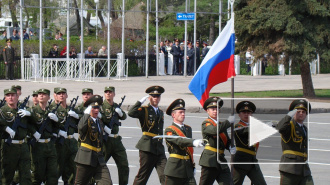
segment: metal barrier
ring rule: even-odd
[[[121,60],[114,59],[96,58],[75,59],[57,58],[44,58],[41,60],[35,57],[30,58],[24,58],[24,76],[22,80],[43,82],[48,83],[57,83],[58,80],[68,80],[83,81],[94,82],[96,77],[106,77],[109,79],[121,79],[125,76],[127,81],[128,67],[128,59],[124,60],[124,64],[121,66]]]

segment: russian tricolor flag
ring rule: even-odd
[[[227,23],[227,24],[216,40],[201,64],[189,85],[190,90],[196,97],[203,107],[205,100],[209,97],[209,93],[212,88],[216,85],[226,81],[230,78],[236,75],[235,73],[234,60],[235,42],[234,21],[233,15],[232,17]]]

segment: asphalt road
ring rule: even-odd
[[[328,157],[330,153],[330,134],[329,136],[330,129],[329,127],[330,123],[329,119],[330,115],[329,113],[321,113],[319,114],[311,114],[309,121],[309,162],[315,184],[320,185],[327,185],[330,179],[328,172],[330,165],[330,158]],[[258,159],[267,184],[272,185],[279,184],[280,176],[279,178],[278,164],[276,164],[279,160],[281,156],[280,138],[278,133],[266,139],[260,143],[259,151],[257,157]],[[123,124],[120,130],[120,134],[123,138],[123,143],[126,148],[130,167],[129,185],[133,183],[134,178],[138,171],[139,167],[139,160],[138,151],[135,147],[135,145],[141,136],[141,131],[137,119],[129,118],[121,123]],[[201,138],[201,124],[207,114],[197,113],[187,113],[185,123],[191,126],[193,130],[193,138]],[[279,120],[286,114],[254,114],[255,117],[265,122]],[[117,169],[113,160],[109,159],[108,165],[114,184],[118,184],[118,178]],[[149,185],[159,184],[159,182],[156,170],[154,170],[148,182]],[[195,158],[196,164],[198,164],[199,158],[204,148],[195,148],[194,156]],[[199,165],[196,165],[197,169],[196,178],[197,183],[199,183],[201,169]],[[169,126],[171,123],[171,118],[167,115],[165,118],[165,126]],[[250,181],[246,177],[244,184],[249,185]],[[223,113],[220,118],[224,119],[229,116]],[[226,150],[226,156],[230,155]]]

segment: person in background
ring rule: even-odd
[[[60,55],[60,57],[65,57],[67,53],[67,46],[65,46],[61,52]]]
[[[0,36],[0,40],[6,40],[7,39],[6,32],[7,31],[3,31],[3,32]]]
[[[164,53],[164,62],[165,70],[165,74],[167,74],[168,60],[168,52],[166,46],[164,46],[164,42],[160,42],[160,49],[161,53]],[[164,41],[167,42],[169,41]]]
[[[85,52],[85,57],[94,57],[98,54],[95,53],[95,55],[92,50],[92,47],[90,46],[88,46],[87,50]]]
[[[23,29],[23,40],[29,40],[29,38],[30,40],[29,35],[26,31],[26,29]]]
[[[17,30],[15,28],[13,31],[13,35],[10,37],[12,41],[17,40],[21,39],[20,38],[17,34]]]
[[[106,46],[102,46],[98,53],[98,57],[102,58],[103,57],[107,57],[107,47]]]
[[[71,48],[69,54],[70,58],[77,58],[77,53],[75,47],[71,46]]]
[[[53,49],[52,47],[49,53],[49,57],[53,58],[57,58],[59,55],[58,48],[57,44],[53,44]]]

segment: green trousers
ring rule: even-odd
[[[168,176],[166,176],[165,179],[165,185],[196,185],[196,182],[194,177],[188,178],[180,178]]]
[[[97,165],[99,166],[94,167],[87,165],[77,164],[76,170],[77,169],[75,181],[75,185],[86,185],[90,183],[91,178],[94,178],[96,184],[99,185],[112,185],[112,182],[109,170],[107,167],[108,166],[103,166]]]
[[[280,185],[314,185],[314,184],[312,176],[301,176],[284,172],[280,172]]]
[[[2,140],[1,153],[2,169],[2,173],[3,177],[2,180],[2,184],[8,185],[13,181],[14,173],[15,175],[15,170],[18,170],[19,174],[19,179],[20,185],[30,185],[32,184],[31,179],[31,161],[29,149],[27,143],[25,142],[21,144],[13,144],[9,145],[5,143],[4,144],[4,140]]]
[[[213,185],[213,184],[215,180],[217,181],[219,185],[230,185],[231,179],[231,174],[229,168],[223,169],[222,170],[219,164],[219,168],[215,167],[206,167],[202,166],[201,173],[200,181],[199,185]]]
[[[234,167],[234,171],[233,176],[234,185],[242,185],[246,176],[248,176],[253,184],[260,185],[266,185],[266,181],[265,180],[258,164],[255,164],[251,169],[247,170],[246,170],[239,168]],[[244,165],[243,163],[242,165]]]
[[[117,166],[118,172],[119,181],[119,185],[126,185],[128,184],[129,174],[129,166],[126,151],[125,147],[123,145],[121,140],[122,140],[121,136],[116,137],[118,138],[108,137],[108,139],[106,143],[105,141],[103,145],[104,149],[104,154],[106,163],[112,156]]]
[[[31,148],[32,160],[32,181],[34,185],[39,185],[43,182],[44,182],[48,185],[57,185],[58,183],[58,175],[57,168],[58,164],[57,161],[57,157],[55,145],[52,141],[48,143],[36,143],[33,148],[32,146]]]
[[[78,141],[73,138],[69,139],[65,139],[64,144],[62,145],[58,143],[56,145],[57,156],[58,166],[58,178],[62,176],[62,179],[64,183],[67,183],[69,180],[71,175],[73,174],[73,177],[75,177],[76,169],[76,165],[74,161],[78,148]],[[73,181],[74,183],[74,178]]]

